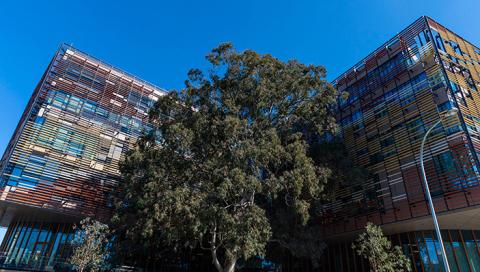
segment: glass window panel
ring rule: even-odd
[[[10,239],[7,246],[7,251],[10,252],[11,252],[12,248],[10,247],[14,244],[15,238],[17,235],[18,237],[17,230],[21,227],[21,223],[19,222],[14,228],[14,229],[10,237]]]
[[[68,237],[68,233],[71,227],[70,223],[69,225],[68,223],[65,227],[64,231],[63,229],[63,234],[61,237],[61,238],[58,249],[56,252],[56,257],[57,259],[61,259],[62,257],[62,252],[66,246],[66,242]]]
[[[410,246],[409,241],[407,235],[407,233],[403,233],[401,234],[400,235],[400,241],[403,252],[407,258],[409,258],[412,263],[412,256],[410,250]]]
[[[61,252],[61,249],[62,249],[59,245],[61,241],[62,231],[61,233],[61,228],[63,228],[63,224],[62,226],[61,224],[60,229],[56,235],[54,247],[52,251],[48,266],[54,266],[59,260]],[[58,250],[59,248],[60,250]],[[57,252],[58,251],[60,252]]]
[[[398,235],[396,234],[394,234],[390,236],[389,239],[391,242],[393,247],[398,246],[400,245]]]
[[[58,230],[59,224],[57,223],[53,223],[51,227],[50,226],[50,230],[46,239],[46,242],[54,242],[55,235],[57,232],[57,228]]]
[[[413,266],[415,266],[417,271],[423,271],[422,264],[422,260],[420,256],[420,250],[416,241],[416,238],[414,232],[409,232],[409,236],[410,238],[413,256],[414,261],[412,265]]]
[[[6,233],[6,237],[5,235],[4,239],[9,239],[3,242],[7,242],[6,243],[4,250],[7,251],[12,239],[14,233],[12,229],[16,228],[14,224],[9,224],[11,225],[7,228],[9,228]]]
[[[334,245],[334,256],[336,264],[336,270],[337,272],[341,272],[342,271],[341,254],[339,245]]]
[[[40,222],[36,222],[33,226],[33,228],[30,234],[29,235],[28,240],[26,244],[25,249],[22,255],[22,258],[21,263],[27,263],[32,252],[34,248],[35,243],[36,243],[39,231],[41,224]]]
[[[333,250],[333,246],[329,246],[328,249],[328,259],[329,257],[328,264],[329,270],[327,271],[335,271],[335,260],[334,256],[335,254]],[[158,264],[158,261],[157,262]]]
[[[452,244],[450,240],[450,238],[449,234],[447,230],[441,230],[442,237],[444,244],[445,250],[447,255],[448,263],[449,261],[450,270],[453,272],[458,272],[458,266],[456,262],[456,261]]]
[[[353,252],[351,248],[349,243],[345,243],[347,244],[343,244],[343,250],[346,251],[346,260],[342,261],[345,263],[343,264],[347,264],[349,268],[349,271],[355,271],[355,263],[353,255]],[[345,268],[345,265],[344,266]]]
[[[44,222],[41,229],[40,234],[37,240],[39,242],[45,242],[46,237],[47,237],[50,224],[49,222]]]
[[[353,251],[355,261],[355,265],[357,270],[356,271],[360,272],[364,271],[362,270],[363,266],[363,257],[358,255],[357,254],[356,250]],[[326,268],[325,271],[328,271]]]
[[[29,222],[23,231],[24,233],[23,239],[19,247],[18,246],[19,250],[18,249],[16,260],[17,264],[20,264],[23,258],[23,257],[25,250],[26,245],[28,241],[29,236],[34,222]]]
[[[419,251],[419,252],[421,256],[421,260],[422,260],[425,271],[431,271],[428,251],[426,244],[423,238],[422,231],[417,231],[416,233]]]
[[[477,249],[476,242],[473,236],[472,231],[468,230],[462,230],[462,235],[470,262],[471,268],[472,266],[473,271],[480,271],[480,257]]]
[[[432,236],[432,234],[428,229],[427,231],[423,231],[428,252],[430,259],[430,263],[433,271],[437,272],[444,271],[443,261],[441,255],[441,251],[442,250],[438,249],[438,253],[436,247],[438,246],[438,242],[435,246],[435,242]],[[441,264],[442,268],[441,270],[440,266]]]
[[[22,233],[21,229],[22,230],[24,222],[19,222],[15,230],[14,237],[12,241],[11,242],[10,248],[8,252],[8,258],[6,261],[6,263],[10,264],[11,266],[15,266],[16,264],[15,258],[14,254],[15,254],[20,242],[19,240],[20,236]]]
[[[75,231],[72,226],[70,231],[67,237],[66,236],[65,247],[62,254],[62,258],[66,259],[67,258],[70,256],[71,245],[74,239],[75,233]]]
[[[468,263],[468,259],[463,246],[458,230],[449,230],[452,240],[453,247],[459,263],[460,269],[462,271],[470,271],[470,268]]]
[[[20,225],[22,225],[18,230],[17,228],[18,235],[17,242],[11,246],[15,247],[14,248],[12,252],[12,258],[13,258],[17,261],[14,263],[17,263],[18,262],[17,257],[18,252],[19,254],[19,249],[20,249],[23,243],[23,238],[24,240],[26,230],[28,226],[29,222],[24,222]]]

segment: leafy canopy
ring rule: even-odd
[[[150,111],[150,121],[159,129],[140,138],[135,148],[129,151],[120,169],[126,180],[113,222],[131,239],[152,243],[173,245],[178,248],[199,246],[210,251],[218,270],[231,271],[237,260],[264,255],[267,243],[290,250],[295,256],[318,256],[319,246],[312,217],[316,200],[321,199],[324,187],[332,172],[330,165],[336,164],[325,160],[325,151],[313,149],[338,130],[333,113],[338,93],[325,79],[326,69],[320,66],[302,64],[295,60],[283,62],[267,54],[262,55],[249,49],[239,53],[228,42],[215,49],[205,57],[212,65],[205,74],[199,70],[190,70],[185,88],[180,92],[173,90],[158,100]],[[223,265],[219,261],[217,250],[225,256]]]

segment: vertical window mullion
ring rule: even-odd
[[[437,252],[438,252],[436,247],[435,238],[433,231],[430,230],[430,234],[432,238],[433,245],[435,250],[435,252],[437,255],[437,257],[438,259],[440,272],[444,271],[443,270],[442,266],[440,264],[441,260],[442,261],[440,257],[444,256],[443,255],[442,253],[442,256],[438,256]],[[437,236],[437,240],[440,245],[440,242]],[[447,256],[445,256],[445,259],[447,259]],[[449,264],[444,264],[445,266]]]
[[[469,266],[471,271],[475,271],[472,268],[471,262],[465,243],[461,230],[458,230],[460,237],[462,245],[464,249],[467,260]]]
[[[433,268],[430,255],[429,254],[428,246],[427,244],[423,230],[422,229],[421,233],[423,240],[425,246],[425,250],[427,254],[428,258],[429,266],[430,264],[430,269],[433,270]]]
[[[411,255],[410,253],[411,257],[411,264],[414,269],[415,272],[417,272],[417,269],[415,263],[415,258],[414,253],[413,251],[411,242],[410,237],[408,233],[406,233],[407,238],[408,242],[408,245],[410,249]]]
[[[44,222],[41,222],[41,225],[40,225],[38,233],[36,238],[33,239],[35,239],[33,244],[34,244],[32,251],[28,259],[27,266],[27,267],[29,266],[33,255],[35,250],[36,244],[38,241],[38,237],[40,236],[41,232]]]
[[[459,261],[457,256],[453,242],[453,240],[451,236],[450,230],[447,230],[449,235],[450,240],[452,245],[452,247],[454,254],[456,262],[456,264],[458,268],[459,271],[461,271],[460,264],[459,266]]]
[[[14,222],[12,222],[9,226],[6,233],[4,237],[4,239],[1,245],[0,250],[2,251],[6,251],[5,248],[6,247],[9,240],[10,236],[11,235],[13,231],[13,227],[10,226],[14,225]]]
[[[18,243],[18,241],[21,235],[21,231],[25,223],[25,221],[23,221],[21,227],[17,228],[16,233],[17,231],[18,235],[16,239],[12,245],[11,251],[12,255],[15,250],[15,248]]]
[[[423,259],[421,255],[420,250],[421,250],[418,242],[418,238],[415,231],[411,232],[413,233],[415,240],[415,242],[417,246],[419,252],[418,253],[420,258],[420,262],[422,269],[422,271],[425,271],[425,268],[423,263]]]
[[[60,258],[62,258],[63,254],[64,251],[66,246],[67,246],[68,236],[69,235],[72,228],[71,229],[72,224],[70,223],[68,223],[68,229],[66,235],[65,242],[63,246],[60,254]],[[63,233],[62,236],[61,238],[63,238]],[[67,225],[67,223],[64,224]]]
[[[64,234],[65,228],[67,224],[68,223],[63,223],[63,227],[61,231],[61,233],[59,239],[59,243],[61,242]],[[57,246],[56,252],[53,252],[53,253],[55,257],[54,258],[54,262],[55,260],[56,259],[58,255],[57,252],[60,250]],[[61,252],[60,254],[60,260],[61,258]],[[55,240],[54,244],[56,242]],[[62,249],[63,251],[63,246]]]
[[[476,236],[473,230],[471,230],[472,234],[473,235],[476,247],[479,254],[480,256],[480,250],[477,240]]]
[[[27,238],[27,240],[25,240],[25,245],[21,251],[21,255],[20,252],[20,251],[16,253],[20,255],[18,256],[22,256],[26,248],[26,244],[28,243],[31,233],[32,230],[33,230],[34,222],[35,221],[30,221],[27,225],[26,230],[25,228],[25,233],[21,243],[20,246],[22,245],[23,241],[23,239],[25,239],[26,236]],[[31,222],[32,224],[31,228],[32,228],[27,237],[27,235],[28,229],[30,225]],[[22,259],[20,259],[19,261],[20,263]]]

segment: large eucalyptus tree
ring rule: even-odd
[[[306,65],[294,60],[283,62],[267,54],[263,55],[248,49],[240,53],[234,50],[231,44],[221,44],[205,57],[212,66],[205,71],[191,70],[185,88],[180,92],[173,90],[156,102],[150,113],[150,120],[158,129],[147,134],[138,141],[135,148],[129,151],[120,169],[125,179],[122,199],[118,204],[113,222],[129,237],[155,244],[167,244],[181,248],[197,246],[209,251],[218,271],[232,271],[238,260],[265,255],[266,248],[288,250],[296,256],[318,257],[321,249],[320,242],[312,217],[317,201],[324,197],[324,186],[333,175],[346,176],[338,172],[339,165],[350,165],[342,144],[339,153],[328,149],[323,141],[334,136],[338,129],[334,115],[338,93],[325,78],[326,70],[323,66]]]

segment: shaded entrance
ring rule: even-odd
[[[50,256],[53,243],[43,242],[37,242],[32,253],[32,255],[29,262],[28,267],[34,270],[44,270],[48,262]],[[51,269],[46,269],[47,270],[53,270],[53,266]]]

